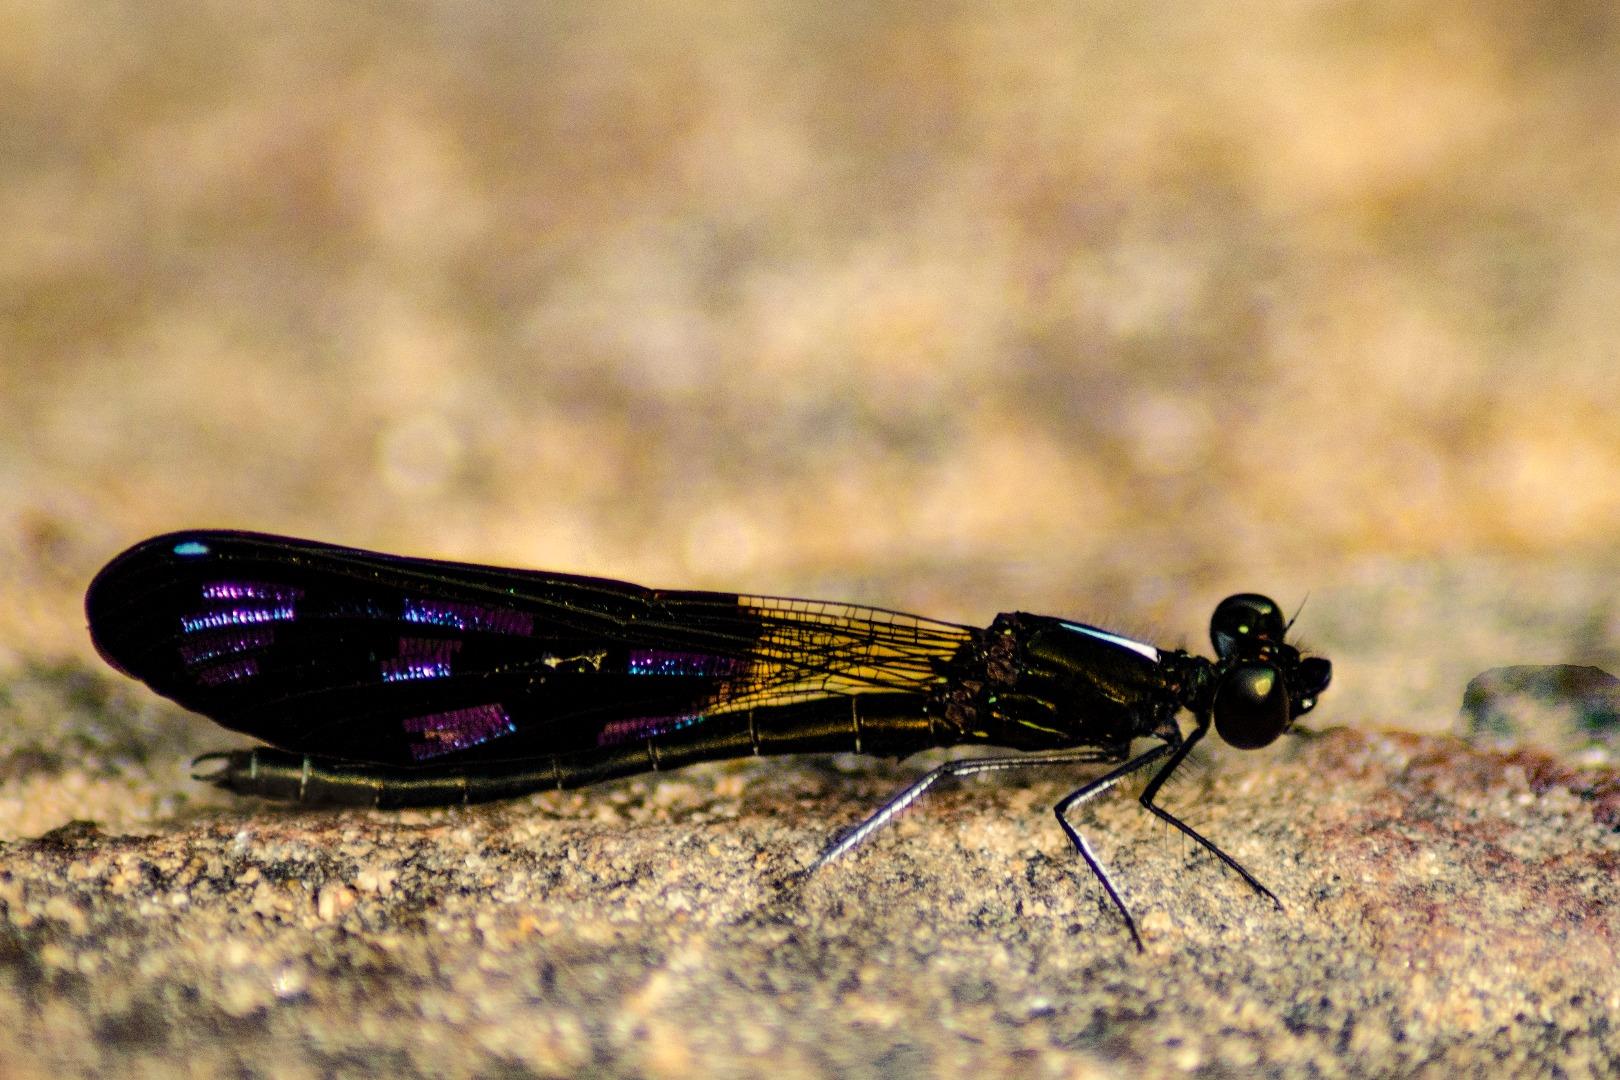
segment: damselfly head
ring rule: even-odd
[[[1297,649],[1283,641],[1288,626],[1277,603],[1260,594],[1237,594],[1221,602],[1211,619],[1211,638],[1222,668],[1211,704],[1215,729],[1227,743],[1244,750],[1267,746],[1290,727],[1297,717],[1311,710],[1331,679],[1331,662],[1319,657],[1301,658]]]

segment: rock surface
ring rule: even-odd
[[[298,810],[251,802],[196,806],[128,834],[77,821],[0,849],[0,1023],[12,1036],[0,1050],[0,1072],[12,1076],[196,1073],[292,1077],[385,1071],[392,1075],[772,1075],[1173,1074],[1610,1073],[1620,1062],[1620,994],[1615,981],[1620,885],[1614,773],[1564,766],[1543,755],[1477,752],[1451,738],[1332,730],[1258,753],[1212,750],[1200,772],[1170,788],[1168,802],[1262,878],[1282,900],[1281,912],[1124,797],[1099,803],[1081,824],[1122,886],[1147,943],[1141,955],[1047,813],[1068,785],[1050,774],[1023,784],[971,782],[937,794],[843,863],[798,876],[835,826],[857,819],[910,769],[819,760],[734,763],[483,808],[404,813]]]

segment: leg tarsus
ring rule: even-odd
[[[1157,805],[1153,800],[1168,778],[1185,759],[1192,748],[1208,731],[1209,721],[1208,715],[1200,715],[1191,734],[1177,746],[1169,759],[1147,784],[1139,798],[1140,804],[1160,819],[1168,823],[1211,853],[1236,873],[1258,894],[1271,900],[1278,910],[1283,910],[1280,900],[1237,861],[1204,836],[1168,811]]]
[[[1133,917],[1114,887],[1106,871],[1082,836],[1067,820],[1061,811],[1055,808],[1057,820],[1085,862],[1102,885],[1108,897],[1119,912],[1134,943],[1139,952],[1146,951]]]
[[[1101,777],[1070,793],[1054,805],[1054,815],[1079,854],[1102,885],[1107,895],[1121,915],[1132,938],[1139,951],[1146,951],[1134,919],[1101,863],[1082,836],[1067,819],[1067,813],[1071,808],[1092,798],[1106,790],[1125,777],[1158,759],[1171,749],[1169,744],[1163,744],[1129,761]]]

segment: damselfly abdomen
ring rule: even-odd
[[[734,756],[847,751],[901,757],[929,748],[978,743],[1020,751],[1019,755],[950,761],[922,778],[823,852],[817,866],[853,848],[944,776],[1082,762],[1118,765],[1057,804],[1058,819],[1136,935],[1134,923],[1102,866],[1066,817],[1067,810],[1153,762],[1164,762],[1142,792],[1141,803],[1216,855],[1263,895],[1273,895],[1231,858],[1152,800],[1210,725],[1240,749],[1266,746],[1313,706],[1332,676],[1328,660],[1299,655],[1277,604],[1257,594],[1232,595],[1218,606],[1210,624],[1216,660],[1160,649],[1082,623],[1015,611],[979,629],[874,608],[792,599],[648,588],[611,580],[402,557],[245,532],[201,531],[158,536],[119,555],[92,581],[85,602],[94,644],[108,662],[184,706],[271,746],[204,756],[212,771],[200,777],[234,791],[273,798],[395,807],[484,801]],[[1159,740],[1147,753],[1129,756],[1138,737]],[[1194,717],[1185,737],[1176,718],[1184,708]]]

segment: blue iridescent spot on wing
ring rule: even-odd
[[[210,549],[207,544],[193,540],[178,542],[172,548],[173,554],[184,557],[194,557],[208,554]]]
[[[295,586],[253,581],[218,581],[203,584],[201,591],[202,598],[206,600],[242,600],[246,599],[291,602],[302,598],[304,590]]]
[[[400,637],[397,657],[382,659],[379,664],[381,677],[385,682],[395,682],[449,677],[452,673],[452,657],[461,649],[461,642],[456,640],[410,637]]]
[[[264,582],[227,580],[202,583],[199,597],[206,603],[227,605],[212,607],[181,617],[182,630],[187,634],[196,634],[223,628],[292,620],[296,617],[295,604],[305,594],[301,588]]]
[[[194,674],[198,682],[208,686],[218,686],[226,683],[241,681],[258,675],[260,671],[259,662],[253,658],[235,658],[198,669]]]
[[[401,617],[407,622],[444,627],[464,631],[480,631],[519,636],[533,636],[533,616],[523,612],[458,601],[406,598],[403,603]]]
[[[189,666],[202,664],[220,657],[245,653],[268,647],[274,641],[274,630],[268,627],[249,627],[240,629],[230,628],[208,633],[201,633],[181,643],[178,651],[183,661]]]
[[[224,627],[293,620],[296,612],[291,604],[272,607],[241,607],[201,613],[181,618],[182,631],[192,633]]]
[[[386,682],[397,682],[448,677],[452,673],[449,663],[429,661],[395,659],[382,661],[381,678]]]

